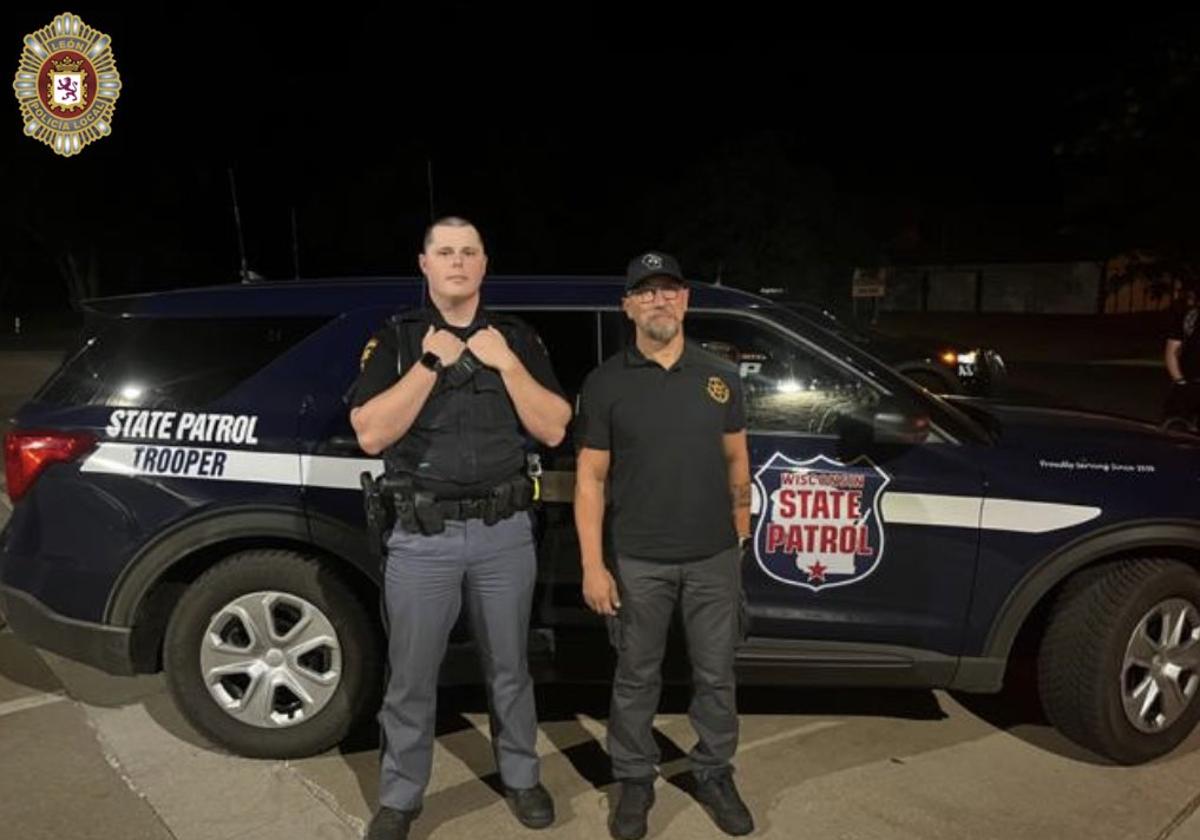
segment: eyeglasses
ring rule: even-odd
[[[655,294],[658,293],[664,301],[669,302],[675,301],[679,296],[683,289],[678,286],[653,286],[646,288],[640,288],[629,292],[627,296],[641,304],[647,304],[653,301]]]

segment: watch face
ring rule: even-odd
[[[441,361],[439,357],[431,351],[427,351],[420,358],[420,363],[431,370],[438,371],[441,367]]]

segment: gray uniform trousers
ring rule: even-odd
[[[394,529],[388,541],[384,599],[389,626],[388,648],[390,675],[379,717],[383,735],[379,800],[382,805],[403,810],[419,808],[431,773],[439,669],[451,630],[459,614],[464,593],[487,684],[493,749],[503,784],[513,788],[530,788],[539,782],[539,766],[535,746],[537,727],[533,687],[527,664],[528,630],[536,571],[536,555],[529,512],[520,512],[489,527],[478,519],[447,521],[444,533],[428,536]]]
[[[609,619],[612,638],[619,651],[612,691],[607,741],[615,779],[653,777],[662,755],[652,735],[653,719],[658,707],[662,684],[661,667],[670,623],[676,604],[680,607],[692,671],[693,692],[688,714],[699,741],[689,754],[693,772],[700,776],[728,771],[739,740],[735,691],[734,656],[743,628],[739,551],[736,546],[703,560],[681,563],[639,560],[618,555],[616,568],[621,605],[615,618]]]

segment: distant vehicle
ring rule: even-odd
[[[888,336],[836,315],[828,309],[813,303],[793,300],[779,300],[780,304],[885,362],[918,384],[934,393],[991,396],[996,394],[1006,375],[1003,359],[997,351],[980,347],[964,347],[955,343]]]

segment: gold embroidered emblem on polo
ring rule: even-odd
[[[730,396],[730,392],[729,388],[721,378],[716,376],[713,376],[708,379],[707,386],[707,393],[713,400],[721,404],[728,402]]]

